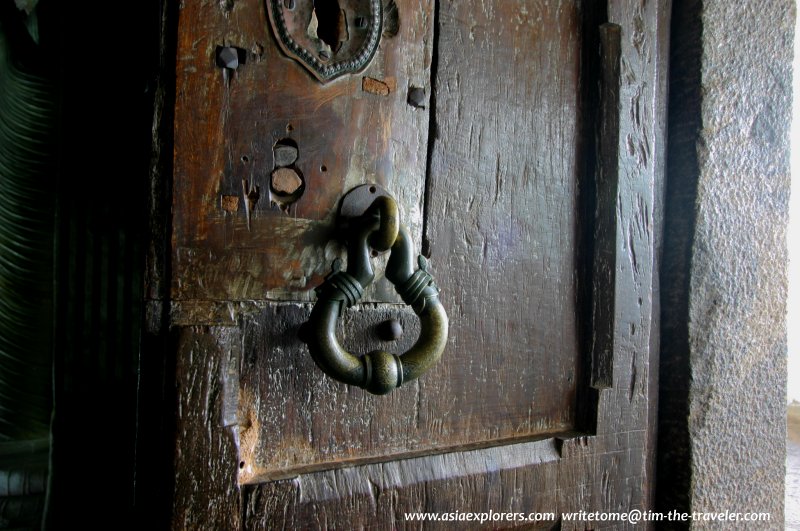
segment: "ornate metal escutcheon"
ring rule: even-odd
[[[266,0],[269,19],[277,41],[284,52],[308,69],[317,79],[324,83],[343,75],[361,71],[369,64],[376,52],[381,36],[383,24],[383,11],[382,0]]]
[[[334,263],[333,271],[317,289],[318,298],[308,322],[301,329],[301,338],[307,344],[313,359],[321,370],[338,381],[363,388],[374,394],[387,394],[404,383],[419,377],[438,361],[445,348],[448,332],[448,318],[439,298],[439,291],[427,269],[427,260],[420,255],[417,259],[418,269],[414,270],[413,243],[407,230],[400,225],[397,202],[378,185],[363,185],[349,192],[343,200],[339,213],[339,227],[347,242],[347,271],[342,271],[339,259]],[[391,251],[385,274],[405,303],[412,307],[421,322],[420,336],[414,345],[401,356],[382,351],[374,351],[360,357],[343,350],[335,335],[338,318],[345,308],[355,305],[375,276],[370,260],[371,250],[379,252]]]

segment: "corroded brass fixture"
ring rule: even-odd
[[[387,394],[404,383],[418,378],[438,361],[446,345],[448,332],[448,318],[439,298],[439,291],[427,269],[427,260],[420,255],[417,260],[418,268],[414,272],[413,243],[407,230],[400,225],[398,207],[394,199],[377,185],[364,185],[353,190],[344,198],[340,212],[340,220],[347,232],[347,271],[342,271],[340,260],[334,262],[333,271],[317,289],[318,298],[308,322],[303,327],[302,335],[316,364],[327,374],[339,381],[360,387],[374,394]],[[391,250],[385,274],[405,303],[412,308],[421,321],[421,331],[417,342],[405,353],[398,355],[383,351],[374,351],[359,357],[343,349],[337,340],[335,332],[338,319],[344,309],[357,303],[375,276],[370,259],[370,249],[380,252]]]

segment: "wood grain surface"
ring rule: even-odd
[[[512,16],[523,2],[479,11],[464,3],[441,11],[436,106],[438,120],[427,212],[432,263],[452,324],[448,354],[428,375],[384,398],[325,379],[306,355],[294,332],[307,317],[295,307],[280,307],[244,320],[244,346],[252,363],[243,364],[240,411],[245,424],[240,443],[245,466],[239,479],[247,483],[348,463],[400,457],[563,431],[574,428],[577,368],[580,362],[577,297],[578,161],[577,143],[581,20],[575,3],[565,2],[555,8],[541,4],[525,17]],[[393,313],[389,308],[364,308],[346,313],[342,334],[354,351],[364,354],[380,346],[366,332]],[[418,334],[412,325],[399,345],[382,345],[400,354],[407,349]],[[527,42],[526,62],[511,70],[520,54],[515,42]],[[416,325],[416,319],[407,312],[404,321]]]
[[[344,77],[324,85],[280,51],[272,35],[262,0],[242,0],[227,2],[182,2],[179,15],[176,83],[172,299],[177,300],[313,300],[313,291],[343,249],[330,243],[334,218],[341,196],[360,183],[377,182],[389,189],[400,205],[402,220],[418,242],[421,234],[429,118],[429,108],[409,105],[407,95],[412,86],[429,90],[433,27],[432,2],[396,1],[402,19],[397,35],[385,35],[375,58],[362,75]],[[271,174],[277,169],[275,147],[285,140],[297,145],[298,157],[294,166],[304,183],[302,196],[290,205],[270,189]],[[219,47],[235,47],[242,58],[238,68],[226,73],[217,65],[216,56]],[[249,228],[242,180],[259,190],[259,199],[252,205]],[[362,77],[377,79],[390,88],[389,94],[377,94],[362,89]],[[377,283],[364,300],[386,300],[386,283]]]
[[[422,528],[403,521],[405,511],[507,511],[511,512],[645,509],[651,507],[657,353],[657,270],[663,166],[664,91],[669,1],[610,0],[607,6],[577,2],[449,0],[433,3],[398,2],[402,34],[407,13],[426,9],[427,69],[433,71],[420,151],[402,151],[427,177],[414,185],[421,232],[451,321],[450,342],[440,363],[420,380],[385,397],[375,397],[322,376],[295,335],[311,309],[301,287],[288,287],[270,267],[309,246],[319,263],[330,257],[314,243],[329,230],[330,214],[299,202],[286,214],[265,207],[256,210],[249,234],[240,207],[235,219],[227,218],[218,195],[235,195],[238,183],[205,174],[231,175],[253,126],[248,120],[205,121],[198,104],[213,92],[233,91],[259,62],[248,63],[225,85],[218,70],[194,78],[191,47],[226,24],[254,27],[264,8],[255,1],[239,0],[226,16],[215,1],[181,8],[178,100],[176,144],[173,298],[172,319],[180,337],[177,364],[179,412],[173,528],[195,528],[198,521],[224,528]],[[380,347],[401,353],[419,333],[416,317],[403,305],[368,303],[344,312],[338,334],[346,347],[360,354]],[[618,23],[621,36],[617,103],[598,113],[599,25]],[[343,99],[318,101],[314,114],[321,116],[381,95],[363,92],[361,75],[337,82]],[[310,128],[310,116],[291,122],[300,151],[338,130],[332,126]],[[294,84],[310,76],[279,55],[275,43],[264,38],[262,53],[285,69]],[[616,173],[602,201],[597,198],[603,151],[617,153]],[[592,345],[602,323],[611,349],[592,381]],[[279,116],[287,86],[273,80],[257,92]],[[277,118],[260,146],[263,168],[271,169],[272,142],[285,131],[284,118]],[[395,343],[381,342],[374,330],[389,317],[401,321],[405,334]],[[282,223],[295,222],[294,211],[310,233],[289,244]],[[329,175],[341,175],[359,157],[352,155],[326,163]],[[616,149],[599,139],[603,124],[617,124]],[[233,138],[207,168],[205,152],[224,138]],[[347,133],[349,145],[375,132],[362,126]],[[310,288],[327,266],[316,266],[304,279]],[[608,316],[592,321],[599,293]],[[391,128],[384,120],[405,120],[398,114],[384,114],[375,122]],[[353,180],[334,183],[337,198]],[[584,524],[561,522],[562,529],[584,528]],[[262,118],[252,105],[244,115]],[[313,203],[328,201],[320,189]],[[600,269],[596,251],[606,252]]]

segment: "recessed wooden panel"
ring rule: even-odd
[[[308,314],[308,307],[271,308],[245,318],[244,343],[249,362],[243,365],[239,411],[245,425],[240,437],[241,481],[249,483],[342,465],[494,444],[566,431],[575,427],[579,352],[577,274],[578,193],[581,78],[582,16],[577,1],[505,2],[478,9],[471,3],[444,3],[440,9],[439,61],[434,112],[438,128],[434,146],[427,213],[432,265],[451,322],[450,341],[442,359],[428,374],[382,398],[325,378],[296,338],[296,330]],[[340,338],[351,351],[362,354],[379,347],[401,354],[416,338],[416,317],[406,311],[368,305],[346,312]],[[397,313],[410,325],[400,344],[380,344],[370,332],[377,322]]]
[[[402,221],[420,241],[429,119],[428,105],[410,105],[406,99],[412,86],[429,91],[432,42],[432,3],[396,0],[399,29],[387,25],[377,54],[366,71],[322,84],[277,47],[261,0],[239,0],[235,2],[184,2],[180,9],[176,84],[173,274],[173,300],[313,300],[313,288],[319,284],[342,247],[331,242],[333,221],[339,200],[352,187],[374,181],[388,188],[400,204]],[[271,173],[287,163],[303,182],[302,196],[290,205],[270,189]],[[217,64],[218,48],[233,46],[241,59],[238,68],[226,71]],[[386,283],[376,283],[364,300],[396,300]],[[242,180],[260,189],[248,227],[247,204]],[[275,154],[282,142],[297,147],[297,161],[288,163]]]

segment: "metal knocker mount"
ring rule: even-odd
[[[343,200],[339,215],[340,227],[346,235],[347,251],[347,270],[342,272],[340,260],[334,262],[333,271],[316,290],[318,298],[308,322],[302,328],[302,340],[307,344],[312,357],[321,370],[338,381],[363,388],[374,394],[386,394],[404,383],[418,378],[439,360],[447,342],[448,318],[439,298],[439,291],[427,269],[427,260],[419,255],[417,259],[418,268],[414,270],[413,244],[407,230],[399,224],[399,210],[394,199],[378,185],[363,185],[349,192]],[[344,309],[357,303],[375,276],[370,259],[370,248],[379,252],[392,250],[384,273],[404,302],[410,306],[421,321],[421,332],[417,341],[405,354],[397,355],[382,351],[374,351],[360,357],[343,350],[335,335],[337,321]]]
[[[312,73],[318,80],[324,83],[343,75],[361,71],[369,64],[378,49],[383,27],[383,0],[266,0],[268,16],[277,41],[282,50]]]

